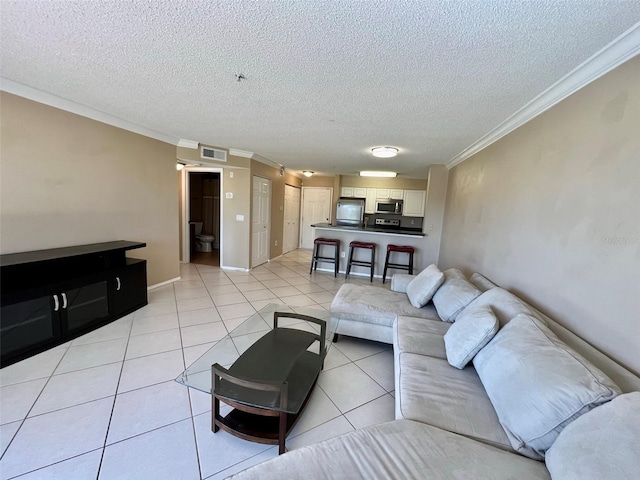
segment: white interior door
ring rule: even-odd
[[[284,206],[284,220],[283,243],[283,255],[298,248],[299,242],[299,223],[300,215],[301,193],[300,189],[289,185],[285,185]]]
[[[257,176],[253,176],[253,200],[252,223],[252,257],[251,266],[255,267],[269,261],[270,215],[270,207],[271,185],[270,180]]]
[[[331,222],[332,196],[332,188],[322,187],[303,187],[302,192],[301,239],[301,247],[309,249],[313,248],[313,243],[315,236],[315,229],[310,225],[318,223],[326,223]]]

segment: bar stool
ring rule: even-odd
[[[310,271],[310,275],[313,270],[317,270],[317,262],[334,263],[335,267],[334,272],[334,277],[337,277],[339,265],[339,255],[340,241],[336,239],[322,238],[316,238],[314,241],[314,247]],[[320,256],[320,245],[327,245],[335,247],[334,257]]]
[[[383,284],[385,283],[387,271],[388,268],[408,270],[409,274],[413,274],[413,259],[415,250],[414,247],[408,246],[404,246],[388,244],[387,249],[385,263],[383,273]],[[390,263],[389,260],[391,252],[409,253],[408,264]]]
[[[349,256],[347,265],[345,273],[345,280],[348,276],[352,265],[362,266],[370,268],[370,280],[372,283],[374,271],[375,257],[375,252],[376,244],[367,242],[352,241],[349,245]],[[358,260],[353,260],[354,250],[357,248],[367,249],[371,250],[371,257],[370,261]]]

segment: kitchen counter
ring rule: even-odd
[[[388,235],[406,237],[406,236],[414,238],[422,238],[427,235],[421,231],[415,231],[411,230],[369,226],[354,226],[340,225],[325,223],[312,224],[311,226],[317,229],[339,231],[356,232],[369,234]]]
[[[324,223],[312,224],[315,229],[315,237],[327,237],[340,241],[340,251],[339,272],[344,273],[346,265],[350,241],[372,242],[376,245],[374,260],[375,260],[374,276],[378,278],[382,276],[387,246],[391,244],[398,245],[411,246],[415,248],[414,263],[414,273],[418,273],[429,264],[434,263],[438,260],[430,257],[427,253],[426,244],[429,240],[426,234],[419,231],[404,230],[385,227],[356,227]],[[369,276],[369,268],[353,265],[350,275]],[[394,252],[390,259],[391,263],[406,262],[406,254]],[[354,259],[368,259],[369,253],[356,248]],[[321,264],[317,270],[333,271],[333,264]],[[395,273],[407,273],[406,271],[389,269],[387,280]]]

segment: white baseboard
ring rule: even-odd
[[[179,276],[172,279],[162,282],[146,287],[148,291],[151,290],[170,284],[175,282],[181,280],[181,276]]]

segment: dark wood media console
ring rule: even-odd
[[[28,252],[0,255],[0,288],[1,292],[0,309],[0,336],[1,368],[68,341],[124,316],[147,304],[146,260],[127,258],[125,251],[145,247],[145,243],[126,241],[114,241],[102,243]]]

